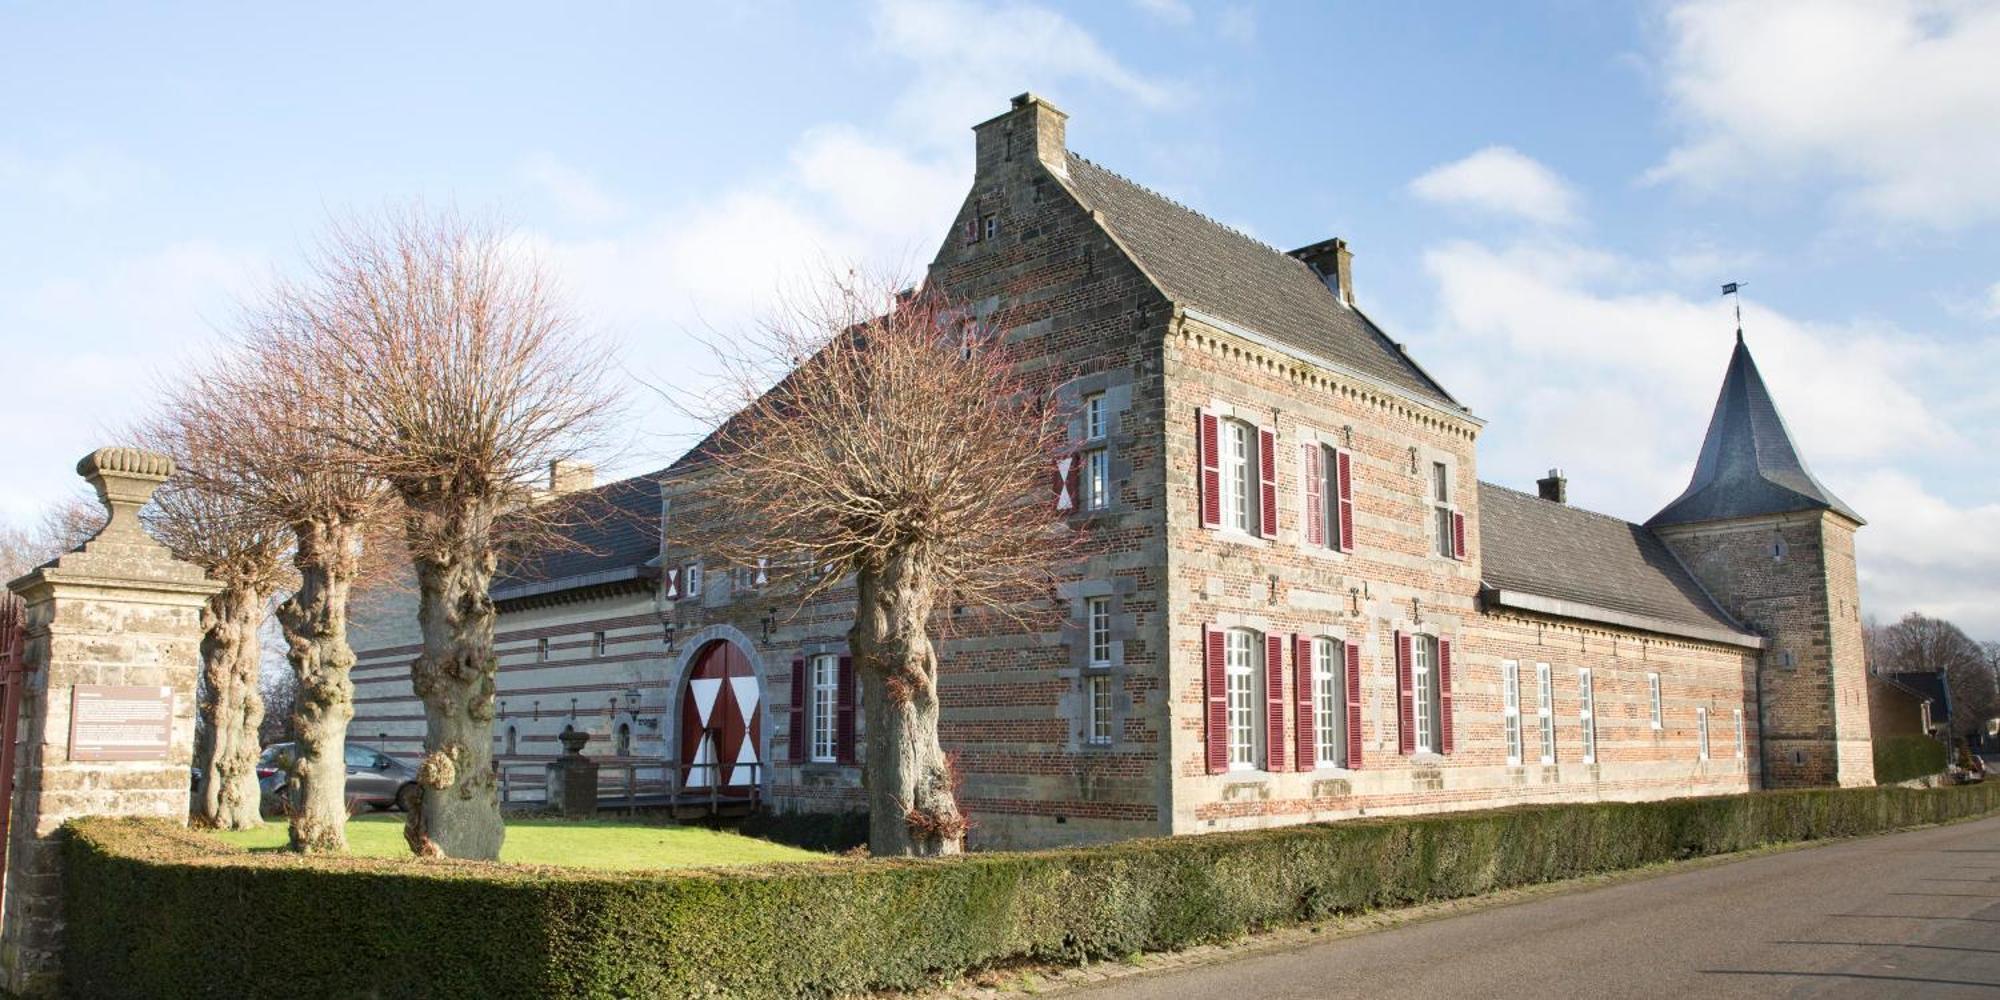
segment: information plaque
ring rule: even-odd
[[[175,695],[169,686],[76,685],[72,690],[69,748],[69,759],[76,761],[164,761],[169,757]]]

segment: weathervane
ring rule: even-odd
[[[1737,338],[1740,343],[1743,336],[1741,312],[1741,301],[1740,288],[1748,284],[1741,282],[1731,282],[1722,285],[1722,295],[1727,296],[1736,296],[1734,304],[1735,308],[1736,328]]]

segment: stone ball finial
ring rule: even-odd
[[[159,485],[167,480],[175,470],[172,458],[165,454],[131,447],[105,447],[86,455],[77,463],[77,473],[91,483],[110,515],[105,530],[118,534],[141,531],[137,515]]]

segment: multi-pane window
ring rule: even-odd
[[[1249,424],[1233,420],[1224,420],[1220,427],[1220,454],[1222,526],[1251,534],[1257,511],[1256,432]]]
[[[1109,745],[1112,741],[1112,677],[1107,673],[1087,674],[1084,680],[1086,725],[1085,738],[1090,745]]]
[[[1519,663],[1509,659],[1502,663],[1503,683],[1503,720],[1506,742],[1507,760],[1509,764],[1518,765],[1523,761],[1523,739],[1521,713]]]
[[[1332,447],[1320,445],[1320,483],[1322,534],[1326,547],[1338,551],[1346,548],[1346,541],[1341,533],[1339,472],[1338,468],[1339,452]]]
[[[1704,707],[1697,707],[1697,723],[1698,751],[1699,759],[1705,761],[1710,759],[1710,747],[1708,709]]]
[[[830,653],[813,657],[811,662],[810,717],[811,759],[816,762],[834,762],[837,756],[837,724],[839,676],[838,657]]]
[[[1437,637],[1423,635],[1412,636],[1411,651],[1411,672],[1414,721],[1414,747],[1417,752],[1441,752],[1438,722],[1440,715],[1438,677],[1436,669],[1438,646]]]
[[[1111,599],[1107,597],[1090,597],[1085,602],[1089,663],[1090,667],[1101,668],[1110,666],[1112,658],[1111,621]]]
[[[998,225],[997,215],[988,214],[983,216],[980,222],[983,240],[993,240],[998,234]]]
[[[689,598],[697,598],[701,596],[702,576],[702,564],[698,562],[686,564],[683,575],[685,596]]]
[[[1734,710],[1734,746],[1736,759],[1741,759],[1745,757],[1746,752],[1744,722],[1744,714],[1741,708]]]
[[[1100,442],[1099,446],[1087,449],[1082,456],[1081,479],[1082,507],[1087,510],[1102,510],[1108,506],[1110,495],[1109,452],[1101,444],[1108,431],[1103,393],[1086,396],[1083,407],[1083,423],[1084,437],[1087,442]]]
[[[1317,765],[1333,767],[1347,767],[1345,728],[1347,717],[1344,684],[1345,644],[1331,638],[1321,637],[1314,640],[1311,646],[1315,735]]]
[[[1594,689],[1592,671],[1588,668],[1581,668],[1579,672],[1579,716],[1582,745],[1582,755],[1585,763],[1594,763],[1596,759],[1595,744],[1596,733],[1594,711]]]
[[[592,645],[593,656],[601,657],[606,654],[607,646],[607,637],[606,632],[602,631],[593,632]]]
[[[1650,725],[1653,730],[1661,730],[1663,726],[1663,715],[1660,674],[1656,673],[1649,673],[1647,677],[1650,711]]]
[[[1456,554],[1451,503],[1450,474],[1446,463],[1434,462],[1432,466],[1431,486],[1434,508],[1435,534],[1438,554],[1453,558]]]
[[[1225,632],[1225,681],[1229,761],[1232,769],[1254,769],[1262,757],[1260,744],[1263,728],[1259,723],[1262,705],[1258,689],[1261,672],[1256,666],[1256,654],[1260,645],[1258,634],[1248,630],[1234,629]]]
[[[1541,749],[1540,758],[1542,764],[1554,764],[1556,755],[1556,735],[1553,712],[1553,689],[1551,667],[1546,663],[1536,663],[1538,703],[1537,714]]]
[[[537,640],[536,653],[536,658],[538,662],[544,662],[549,659],[550,649],[550,643],[548,637],[542,637]]]

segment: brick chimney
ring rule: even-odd
[[[1551,468],[1547,477],[1537,481],[1539,495],[1541,499],[1561,504],[1567,504],[1567,480],[1560,469]]]
[[[1061,175],[1067,175],[1066,140],[1066,114],[1033,93],[1024,93],[1013,98],[1008,112],[974,126],[976,141],[976,171],[979,176],[990,176],[1006,164],[1025,157],[1036,157],[1049,169]]]
[[[1291,251],[1290,255],[1302,261],[1312,269],[1342,303],[1350,306],[1354,304],[1352,269],[1352,254],[1344,240],[1336,237]]]
[[[571,459],[558,459],[550,463],[549,476],[549,491],[551,495],[560,496],[574,491],[591,489],[594,485],[594,464]]]

